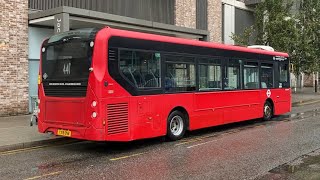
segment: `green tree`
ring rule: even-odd
[[[234,41],[236,45],[242,46],[246,46],[250,45],[250,39],[252,39],[254,35],[253,36],[254,32],[254,26],[250,26],[250,27],[245,28],[242,34],[238,35],[237,35],[233,33],[232,32],[232,36],[231,36]]]
[[[300,5],[299,11],[297,17],[296,22],[297,29],[299,33],[298,40],[294,54],[296,62],[294,63],[300,68],[299,72],[304,72],[308,74],[319,71],[320,69],[320,44],[319,42],[320,38],[319,34],[320,24],[320,4],[319,0],[301,0]]]
[[[242,45],[244,46],[249,45],[248,39],[253,36],[254,44],[266,45],[271,46],[277,51],[288,52],[291,57],[291,61],[294,66],[294,73],[299,74],[300,72],[309,73],[320,70],[320,0],[301,0],[298,3],[300,6],[297,12],[292,11],[293,2],[290,0],[265,0],[257,5],[254,13],[255,17],[255,22],[253,26],[246,29],[243,34],[237,35],[233,34],[232,37],[237,45]]]

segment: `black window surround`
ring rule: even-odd
[[[280,73],[275,70],[280,68],[278,64],[283,63],[288,64],[288,57],[285,62],[275,61],[272,55],[268,55],[240,52],[228,50],[214,49],[209,48],[161,42],[121,37],[111,37],[109,40],[109,52],[116,52],[116,57],[113,56],[109,57],[109,72],[112,78],[113,78],[133,96],[144,95],[148,95],[170,93],[181,93],[204,92],[214,92],[218,90],[199,91],[199,65],[208,63],[202,63],[200,59],[207,58],[221,61],[222,80],[222,84],[224,84],[224,79],[225,75],[223,72],[227,66],[229,60],[240,60],[240,89],[236,89],[232,90],[223,88],[223,89],[217,91],[226,91],[249,90],[251,89],[244,89],[244,82],[243,73],[244,63],[249,62],[253,62],[258,64],[259,83],[261,81],[261,64],[264,63],[273,65],[273,87],[268,89],[278,88],[280,79],[276,80]],[[140,51],[152,52],[161,54],[161,87],[157,88],[136,88],[132,83],[128,83],[128,80],[121,75],[118,57],[119,57],[119,49],[126,49]],[[196,83],[196,87],[194,91],[173,91],[167,92],[164,87],[165,83],[165,77],[166,57],[177,56],[189,58],[193,58],[195,60],[191,62],[189,61],[178,61],[175,63],[191,63],[195,65]],[[288,83],[290,78],[288,74]],[[261,82],[258,87],[261,88]],[[171,63],[176,61],[170,61]]]

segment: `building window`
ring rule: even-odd
[[[240,67],[241,61],[239,60],[229,60],[228,66],[227,66],[225,74],[225,79],[224,83],[225,83],[224,89],[226,90],[230,90],[241,89],[241,84],[240,77],[241,79],[240,71]]]
[[[166,57],[165,76],[165,90],[170,92],[171,91],[195,91],[196,87],[195,68],[194,58],[186,57],[182,57],[168,56],[170,57]]]
[[[221,90],[222,86],[221,67],[221,61],[219,60],[215,60],[207,58],[202,58],[204,59],[199,59],[199,90],[201,91],[220,90]]]
[[[140,88],[156,88],[161,87],[160,65],[161,59],[160,53],[154,52],[137,51],[129,50],[120,50],[120,70],[122,73],[130,83],[132,83],[135,87]]]
[[[274,84],[273,71],[273,64],[268,64],[262,63],[261,66],[261,88],[273,88]]]
[[[246,62],[244,65],[244,89],[258,89],[259,87],[259,76],[258,63],[256,62]]]

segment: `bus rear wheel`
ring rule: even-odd
[[[178,140],[182,138],[184,135],[186,131],[186,116],[181,112],[176,110],[171,113],[170,114],[167,120],[167,138],[172,141]]]
[[[271,119],[273,116],[273,108],[272,104],[268,101],[266,101],[263,108],[263,120],[267,121]]]

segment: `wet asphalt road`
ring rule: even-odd
[[[160,138],[124,143],[98,143],[85,141],[69,144],[20,150],[0,153],[0,179],[258,179],[264,175],[270,170],[280,165],[293,160],[300,156],[320,148],[320,109],[320,104],[313,104],[293,108],[292,114],[278,117],[268,122],[256,120],[206,129],[189,133],[183,140],[172,142],[167,142]]]

